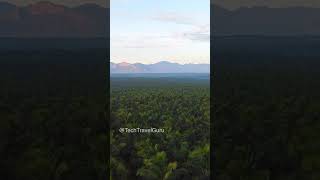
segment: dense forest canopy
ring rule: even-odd
[[[210,175],[210,98],[209,79],[203,79],[183,78],[178,78],[173,77],[159,78],[133,77],[129,78],[123,77],[117,77],[111,78],[111,97],[110,101],[111,109],[111,178],[114,179],[178,179],[209,179]],[[145,134],[118,133],[118,129],[123,127],[134,128],[140,127],[145,128],[152,127],[165,129],[165,133]]]

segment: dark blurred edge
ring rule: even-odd
[[[0,58],[0,179],[6,180],[25,179],[108,179],[109,175],[109,90],[109,66],[110,52],[109,37],[91,40],[66,39],[56,42],[56,39],[24,39],[22,44],[21,39],[7,38],[1,43]],[[63,45],[63,41],[73,44],[84,44],[73,48],[68,48],[69,43]],[[5,40],[18,45],[7,49]],[[107,25],[109,30],[109,11],[107,11]],[[38,42],[38,47],[33,48],[34,42]],[[49,46],[51,42],[57,43],[53,46]],[[89,45],[84,42],[93,40]],[[20,42],[23,46],[19,47]]]
[[[213,20],[218,16],[211,10],[211,173],[212,179],[271,179],[275,180],[286,179],[319,179],[320,175],[319,170],[319,144],[317,140],[319,138],[320,86],[319,56],[320,40],[319,35],[283,35],[241,35],[217,36],[213,31]],[[235,23],[241,27],[243,22]]]
[[[214,169],[215,171],[214,164],[215,160],[214,147],[214,133],[213,128],[214,130],[214,125],[213,111],[214,109],[213,104],[214,90],[213,92],[214,86],[213,88],[214,81],[213,83],[215,69],[213,57],[214,48],[213,47],[213,30],[212,26],[213,22],[213,13],[212,0],[210,2],[210,176],[211,178],[214,177]]]

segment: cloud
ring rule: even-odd
[[[189,39],[195,41],[199,41],[206,42],[210,41],[210,34],[205,33],[193,32],[191,33],[185,33],[184,36]]]
[[[157,34],[146,34],[134,33],[136,34],[119,35],[115,36],[111,36],[111,42],[113,47],[119,47],[131,49],[152,48],[152,49],[163,48],[170,48],[177,47],[183,45],[183,44],[180,40],[175,38],[171,35]]]
[[[198,24],[192,17],[185,16],[175,13],[170,12],[172,13],[163,13],[159,14],[156,16],[152,17],[153,20],[170,23],[172,23],[184,25],[188,25],[192,26],[192,30],[183,32],[181,33],[174,33],[173,37],[180,39],[186,39],[194,41],[209,42],[210,40],[210,26],[209,24],[205,25]]]
[[[179,24],[186,25],[194,25],[195,23],[194,19],[190,18],[192,17],[184,16],[176,13],[170,12],[166,12],[168,13],[162,13],[155,16],[151,18],[154,20],[164,22]]]
[[[210,42],[210,25],[208,24],[206,25],[202,25],[194,26],[192,30],[181,33],[177,33],[175,36],[178,38],[187,39],[192,41],[205,42]]]
[[[147,18],[149,20],[167,23],[173,23],[177,25],[185,25],[182,27],[175,27],[169,32],[164,32],[154,31],[151,33],[146,34],[146,33],[130,32],[122,34],[115,32],[117,34],[111,34],[112,47],[131,49],[146,49],[173,48],[182,47],[194,42],[199,43],[210,43],[210,24],[202,24],[196,21],[193,17],[177,13],[171,12],[163,12]],[[168,24],[163,24],[164,27]]]
[[[145,48],[148,49],[171,48],[175,48],[184,46],[189,43],[188,41],[202,42],[209,43],[210,41],[210,25],[205,25],[203,26],[194,26],[191,30],[183,32],[176,32],[169,34],[163,34],[153,33],[155,34],[132,33],[124,35],[111,36],[112,47],[120,47],[128,49],[141,49]]]

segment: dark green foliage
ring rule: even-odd
[[[161,79],[157,78],[130,78],[126,80],[123,78],[111,78],[111,174],[113,179],[134,179],[160,180],[179,179],[209,179],[210,171],[209,173],[210,165],[209,161],[210,153],[210,99],[209,83],[208,80],[197,80],[185,78],[177,80],[170,78]],[[165,129],[164,133],[152,134],[147,134],[143,133],[137,134],[121,133],[117,131],[120,127],[137,128],[148,128],[152,127]]]

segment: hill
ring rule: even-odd
[[[133,64],[122,62],[124,63],[110,63],[110,72],[113,73],[210,73],[210,65],[208,64],[182,64],[174,63],[166,61],[160,61],[160,62],[153,64],[145,64],[137,63]]]

